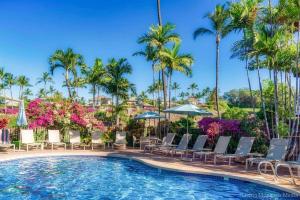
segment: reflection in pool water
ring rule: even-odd
[[[107,158],[92,156],[66,156],[62,157],[47,157],[24,159],[17,160],[0,163],[0,199],[60,199],[126,199],[130,200],[141,199],[145,200],[150,199],[178,199],[182,200],[205,199],[299,199],[291,194],[267,187],[248,182],[230,179],[225,180],[219,177],[189,174],[156,169],[132,160],[117,158]]]

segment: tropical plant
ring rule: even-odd
[[[27,87],[31,86],[29,82],[29,78],[26,77],[22,75],[22,76],[17,77],[16,81],[16,85],[18,85],[20,89],[19,90],[19,98],[22,99],[23,97],[23,91],[25,87]]]
[[[219,84],[218,85],[219,77],[219,63],[220,45],[221,39],[225,37],[230,31],[230,29],[229,12],[226,10],[224,5],[217,5],[215,8],[214,12],[206,15],[205,17],[208,18],[211,24],[211,28],[209,29],[202,27],[199,28],[195,30],[194,35],[194,39],[195,39],[199,36],[205,35],[206,34],[213,35],[215,36],[216,48],[216,69],[215,96],[215,101],[218,117],[220,117],[219,106],[218,88]]]
[[[123,107],[120,105],[120,100],[126,101],[127,100],[129,96],[128,94],[130,90],[134,93],[135,93],[135,86],[131,83],[129,81],[125,76],[132,73],[132,68],[130,64],[128,62],[126,58],[122,58],[117,60],[113,58],[108,61],[108,63],[105,68],[106,70],[107,76],[107,80],[105,84],[104,83],[104,88],[105,92],[112,95],[112,99],[116,98],[115,101],[115,109],[116,121],[116,125],[119,126],[119,114],[121,110],[119,110]]]
[[[199,89],[197,84],[196,83],[192,83],[189,87],[188,90],[191,90],[191,96],[194,97],[195,95],[194,91]]]
[[[83,68],[85,66],[83,57],[79,54],[75,53],[71,48],[69,48],[65,51],[61,50],[56,50],[53,54],[49,59],[50,69],[51,73],[53,74],[56,69],[59,68],[63,68],[64,72],[65,84],[67,88],[69,97],[73,102],[73,92],[71,86],[71,77],[72,75],[74,79],[77,75],[77,67]]]
[[[12,89],[12,88],[16,83],[16,78],[12,75],[14,74],[8,73],[6,73],[4,77],[4,84],[9,88],[10,92],[10,97],[13,98]]]
[[[47,84],[50,83],[54,83],[52,78],[50,74],[47,72],[43,72],[41,77],[39,78],[38,78],[37,82],[38,84],[43,83],[44,87],[44,90],[46,90]]]
[[[171,87],[171,88],[174,92],[174,96],[175,102],[177,97],[177,92],[180,88],[180,86],[177,82],[173,82],[172,86]]]
[[[157,49],[157,55],[161,55],[161,53],[166,47],[168,45],[172,43],[179,43],[180,41],[178,34],[174,33],[175,26],[168,23],[167,24],[162,26],[158,26],[152,25],[150,28],[149,32],[145,34],[138,39],[138,43],[142,44],[146,44],[146,46],[149,46]],[[162,63],[161,57],[159,56],[157,58],[157,64],[155,65],[159,66],[160,72],[161,70],[163,88],[164,108],[165,110],[167,106],[167,84],[165,67],[161,67]]]

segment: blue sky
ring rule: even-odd
[[[150,25],[157,23],[156,0],[63,0],[0,0],[0,66],[4,67],[6,71],[18,75],[25,75],[29,77],[35,93],[41,86],[36,85],[37,78],[45,71],[49,71],[48,57],[57,49],[64,49],[71,47],[77,52],[83,55],[87,64],[91,66],[97,56],[105,62],[112,57],[120,58],[125,56],[133,67],[133,74],[128,77],[137,87],[138,93],[146,89],[152,82],[151,65],[141,57],[133,57],[132,53],[143,48],[136,42],[137,38],[147,31]],[[194,41],[192,37],[193,30],[201,26],[208,26],[207,20],[202,17],[207,13],[212,11],[217,3],[226,2],[219,0],[161,0],[163,23],[170,22],[176,24],[176,32],[182,36],[182,52],[192,54],[195,59],[192,78],[188,78],[180,74],[175,74],[174,78],[184,90],[193,82],[197,83],[201,89],[208,86],[213,88],[215,80],[215,39],[211,36],[205,36]],[[233,42],[240,38],[238,34],[231,34],[221,42],[220,89],[222,93],[233,88],[243,88],[247,87],[246,75],[243,62],[236,59],[230,59],[230,49]],[[63,79],[61,70],[54,72],[55,87],[66,95],[66,89],[61,87]],[[257,88],[257,78],[255,72],[251,72],[251,80],[255,88]],[[80,94],[86,98],[91,97],[87,89],[82,89]]]

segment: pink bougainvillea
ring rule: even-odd
[[[56,102],[52,103],[39,99],[35,99],[28,104],[27,113],[26,111],[29,121],[29,128],[39,128],[44,127],[42,128],[54,127],[58,126],[59,127],[70,127],[77,126],[83,128],[90,128],[103,129],[104,127],[102,122],[97,120],[94,116],[94,114],[90,108],[87,108],[82,105],[78,103],[62,102]]]
[[[18,114],[18,110],[19,112],[18,108],[1,108],[0,111],[0,113],[5,114],[14,115]]]
[[[215,137],[219,135],[230,134],[239,134],[241,133],[240,126],[240,121],[236,120],[228,120],[213,118],[208,117],[204,118],[198,122],[199,127],[204,133],[208,135],[210,139],[214,139]]]

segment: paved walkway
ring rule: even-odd
[[[24,151],[8,152],[0,152],[0,161],[4,161],[9,160],[29,157],[48,156],[71,155],[85,155],[108,156],[122,156],[129,157],[149,165],[165,169],[192,173],[213,175],[250,181],[277,188],[290,192],[295,193],[300,195],[300,179],[299,182],[299,186],[292,185],[291,183],[285,180],[274,181],[272,176],[262,176],[257,173],[256,168],[252,168],[249,172],[245,170],[244,165],[235,163],[231,166],[229,166],[225,163],[221,163],[217,165],[213,165],[212,162],[204,163],[199,160],[191,162],[187,161],[183,161],[178,157],[174,158],[168,157],[164,155],[144,153],[141,151],[133,149],[127,149],[129,150],[116,151],[108,150],[104,151],[100,150],[93,151],[87,150],[73,150],[75,151],[67,150],[53,150],[55,151],[47,150],[33,150],[28,152]]]

